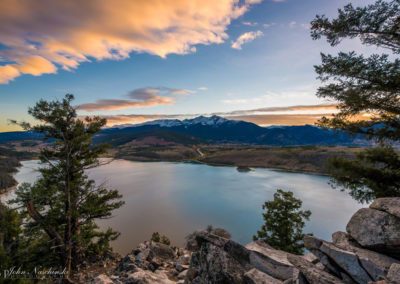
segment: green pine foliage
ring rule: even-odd
[[[302,242],[304,236],[303,229],[305,225],[305,221],[310,219],[311,211],[307,210],[305,211],[301,210],[302,206],[302,200],[295,198],[293,192],[278,189],[274,196],[274,200],[265,202],[262,207],[265,211],[263,217],[265,222],[260,231],[257,231],[257,235],[252,237],[255,240],[262,240],[274,248],[295,254],[303,254],[304,250],[304,245]]]
[[[67,270],[67,278],[69,278],[72,270],[77,268],[80,263],[86,259],[94,260],[106,256],[111,250],[109,242],[117,238],[119,233],[109,229],[104,232],[99,230],[94,220],[110,218],[113,211],[123,205],[123,201],[118,200],[122,197],[117,190],[111,190],[101,185],[95,185],[94,181],[89,179],[85,171],[99,165],[99,158],[107,149],[107,144],[92,145],[92,137],[100,131],[107,121],[98,117],[79,119],[75,109],[72,105],[73,95],[66,95],[64,99],[57,101],[40,101],[33,107],[29,109],[29,114],[42,124],[33,126],[27,123],[20,123],[24,128],[44,135],[46,140],[53,141],[40,152],[40,159],[42,166],[40,170],[40,178],[33,184],[23,184],[16,191],[17,198],[11,202],[23,207],[21,213],[27,216],[27,222],[24,227],[24,234],[39,244],[33,252],[36,263],[59,267]]]
[[[323,16],[317,16],[311,23],[311,35],[313,39],[326,38],[329,44],[336,46],[345,38],[358,38],[362,44],[375,46],[387,50],[392,54],[373,54],[367,57],[351,52],[346,53],[340,52],[337,56],[321,54],[322,60],[321,65],[315,67],[319,79],[326,84],[317,90],[317,96],[338,102],[339,113],[335,114],[329,118],[323,117],[318,124],[323,127],[344,130],[353,135],[361,135],[376,141],[377,146],[361,153],[353,160],[338,158],[331,159],[328,167],[333,181],[333,185],[349,192],[352,197],[361,202],[368,202],[379,197],[391,197],[400,196],[400,157],[392,147],[393,143],[400,143],[400,60],[394,56],[400,53],[400,7],[399,1],[379,1],[365,7],[353,7],[352,3],[339,10],[337,18],[331,20]],[[368,114],[369,120],[361,118]]]
[[[158,232],[154,232],[152,235],[151,240],[152,241],[160,243],[167,245],[170,245],[171,243],[168,237],[164,235],[160,235]]]

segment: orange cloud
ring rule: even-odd
[[[157,119],[182,119],[193,118],[200,115],[210,116],[211,115],[218,115],[233,120],[241,120],[254,123],[261,126],[282,125],[297,125],[314,124],[324,116],[330,118],[332,117],[332,110],[336,110],[336,105],[311,105],[263,108],[255,110],[245,110],[230,112],[206,114],[172,114],[168,115],[158,114],[152,114],[144,115],[136,114],[114,115],[100,115],[107,119],[107,125],[110,126],[122,124],[135,124]],[[370,114],[363,113],[353,117],[352,120],[366,120],[370,119]],[[257,114],[260,110],[268,110],[270,113]],[[317,113],[311,113],[316,110],[325,110],[325,112]],[[300,110],[306,113],[295,113]],[[282,113],[282,111],[290,111],[292,112]]]
[[[175,95],[182,95],[191,93],[193,91],[178,89],[174,89],[163,87],[159,87],[157,88],[143,88],[137,89],[132,91],[128,94],[129,100],[115,99],[106,99],[98,100],[94,103],[88,103],[79,105],[78,108],[80,110],[90,111],[107,110],[116,110],[129,108],[148,107],[159,105],[164,105],[175,104],[176,98],[170,96]]]
[[[226,30],[231,21],[244,14],[251,4],[260,2],[260,0],[249,0],[239,3],[239,0],[148,0],[144,1],[116,0],[111,1],[107,0],[88,1],[74,0],[62,1],[46,0],[1,0],[0,5],[0,43],[6,47],[0,50],[0,60],[7,62],[4,66],[0,66],[0,83],[6,83],[25,73],[37,76],[46,73],[55,73],[59,67],[68,70],[77,68],[81,62],[89,61],[93,58],[97,60],[110,59],[117,60],[129,57],[131,52],[143,52],[164,57],[171,53],[180,54],[187,54],[196,50],[195,45],[200,44],[206,45],[224,42],[228,37]]]

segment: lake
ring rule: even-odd
[[[110,163],[89,171],[88,175],[98,183],[106,182],[109,187],[118,189],[126,203],[123,207],[115,211],[112,219],[98,221],[102,228],[110,227],[121,232],[121,236],[113,243],[114,249],[123,254],[129,252],[139,243],[150,238],[151,234],[156,231],[169,237],[174,245],[183,246],[185,236],[197,229],[205,228],[209,224],[227,229],[232,235],[233,240],[246,244],[252,241],[252,237],[263,223],[262,214],[262,204],[267,200],[271,200],[276,189],[290,190],[299,198],[303,200],[303,208],[313,211],[310,220],[306,225],[304,232],[313,234],[327,240],[331,240],[331,234],[339,229],[343,231],[352,214],[362,206],[345,193],[330,187],[328,177],[322,176],[265,169],[254,169],[250,172],[239,172],[233,167],[216,167],[191,163],[149,162],[136,162],[124,160],[115,160]],[[37,178],[38,161],[23,161],[21,167],[15,177],[18,182],[32,182]],[[5,199],[12,198],[11,192]]]

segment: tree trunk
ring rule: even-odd
[[[66,164],[65,187],[65,206],[66,222],[66,226],[64,235],[65,251],[64,259],[65,263],[64,263],[66,271],[66,278],[70,278],[72,263],[72,240],[71,236],[72,236],[71,204],[70,171],[70,165],[69,148],[67,145],[66,150],[67,155]]]

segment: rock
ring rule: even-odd
[[[160,271],[152,272],[153,271],[139,269],[138,271],[131,274],[127,277],[126,281],[127,283],[144,284],[172,284],[176,282],[174,281],[169,280],[164,271]]]
[[[113,284],[113,282],[107,275],[103,274],[100,275],[98,275],[95,279],[94,277],[93,283],[98,284]]]
[[[332,235],[333,242],[336,246],[356,254],[358,258],[361,265],[365,270],[373,279],[375,281],[382,279],[382,277],[386,276],[389,270],[390,266],[394,263],[400,263],[400,261],[385,255],[358,247],[353,246],[353,242],[350,241],[346,233],[342,232],[337,232]]]
[[[289,253],[279,250],[274,249],[263,241],[259,240],[257,240],[245,246],[245,248],[249,250],[258,252],[267,257],[271,259],[271,261],[277,262],[279,264],[292,267],[293,265],[288,261],[287,256]]]
[[[179,272],[183,272],[181,271],[186,270],[189,268],[189,265],[174,264],[175,269]]]
[[[316,264],[318,261],[319,263],[319,261],[318,257],[311,253],[301,256],[308,261],[314,264]]]
[[[283,282],[264,273],[254,268],[245,273],[244,276],[245,283],[250,284],[282,284]]]
[[[344,284],[341,280],[334,276],[322,270],[317,269],[314,265],[303,258],[304,257],[293,255],[288,255],[288,259],[297,269],[301,271],[301,272],[310,284]]]
[[[185,271],[180,272],[177,277],[179,279],[185,279],[187,274],[188,270],[183,270]]]
[[[396,284],[400,283],[400,264],[396,263],[392,264],[387,275],[387,279],[389,283],[390,284]]]
[[[185,282],[191,283],[193,280],[194,279],[195,279],[197,275],[197,271],[195,269],[191,268],[189,268],[186,272]]]
[[[169,246],[161,243],[155,242],[151,242],[151,243],[149,246],[150,251],[149,256],[149,257],[153,258],[156,257],[163,260],[167,260],[175,258],[175,251]]]
[[[145,249],[137,254],[135,258],[136,261],[142,262],[148,259],[150,253],[150,249],[149,248],[145,248]]]
[[[121,260],[119,264],[118,269],[120,271],[134,271],[136,267],[135,262],[135,256],[131,254],[129,254]]]
[[[339,248],[332,244],[325,242],[321,244],[320,250],[324,253],[330,258],[349,275],[350,275],[353,280],[360,284],[368,283],[368,282],[373,280],[362,267],[361,267],[356,254]]]
[[[354,214],[347,225],[346,229],[350,236],[358,242],[362,247],[387,254],[396,258],[400,258],[400,219],[386,212],[368,208],[362,208]]]
[[[210,242],[203,242],[199,251],[192,254],[191,267],[196,271],[196,275],[192,281],[194,283],[237,283],[239,284],[244,283],[243,276],[246,271],[240,262],[228,253],[222,248],[214,243]]]
[[[281,280],[285,280],[290,278],[293,276],[294,268],[292,264],[288,261],[287,257],[289,253],[282,251],[274,249],[262,241],[258,240],[247,245],[246,248],[251,251],[250,256],[250,265],[255,268],[276,278]]]
[[[320,248],[323,242],[323,241],[311,235],[306,235],[303,239],[304,244],[306,248],[310,251],[316,256],[317,256],[320,261],[325,268],[333,274],[338,277],[342,277],[340,267],[330,259],[327,255],[320,251]],[[320,267],[316,267],[321,270],[326,270],[319,266]]]
[[[332,234],[332,242],[336,245],[340,247],[346,247],[348,246],[360,248],[362,247],[356,242],[352,239],[350,237],[347,233],[340,231],[338,231]]]
[[[190,261],[191,255],[187,254],[183,254],[185,255],[181,255],[178,259],[174,264],[175,269],[179,272],[180,272],[189,268]]]
[[[273,249],[262,242],[256,242],[249,244],[247,248],[229,239],[223,238],[203,231],[196,234],[197,246],[201,249],[193,254],[190,267],[196,270],[197,276],[193,279],[193,283],[244,283],[244,274],[248,271],[254,268],[279,280],[285,280],[293,276],[294,267],[287,259],[287,253]]]
[[[302,272],[300,272],[297,268],[294,273],[293,277],[290,282],[285,281],[284,284],[308,284],[308,282],[306,278],[305,277]]]
[[[374,201],[369,207],[369,208],[378,210],[383,211],[390,214],[395,216],[400,219],[400,197],[392,197],[390,198],[379,198]]]

